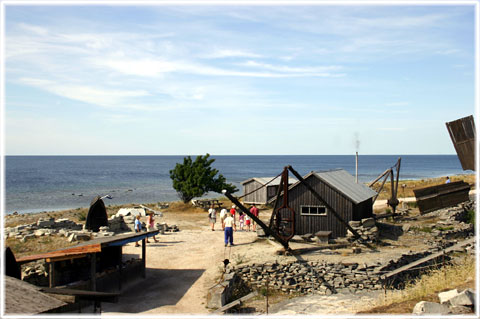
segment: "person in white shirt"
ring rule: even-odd
[[[223,227],[224,220],[226,217],[227,213],[227,209],[223,208],[220,212],[220,217],[222,226],[222,230],[224,230],[224,225]]]
[[[216,222],[216,211],[214,207],[214,205],[212,205],[210,209],[208,211],[209,218],[211,225],[211,230],[214,231],[214,226]]]
[[[234,220],[230,212],[229,214],[228,212],[227,216],[224,221],[222,226],[223,226],[225,234],[225,246],[226,248],[229,242],[230,244],[230,246],[234,246],[233,239],[233,233],[234,229],[236,232],[236,228]]]

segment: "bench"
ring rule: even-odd
[[[327,243],[327,245],[331,236],[332,231],[319,231],[315,233],[316,241],[319,243]]]

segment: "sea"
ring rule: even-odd
[[[182,163],[185,156],[5,156],[5,198],[4,213],[29,213],[89,207],[91,200],[96,196],[110,195],[113,199],[104,199],[106,205],[118,205],[130,203],[153,203],[179,200],[176,192],[172,187],[169,171],[175,167],[176,163]],[[271,177],[279,175],[284,167],[290,165],[302,176],[312,171],[324,171],[342,168],[355,176],[355,155],[301,155],[297,156],[269,155],[211,156],[215,161],[211,164],[225,177],[228,183],[233,183],[240,191],[234,195],[240,196],[243,192],[241,182],[253,177]],[[359,155],[359,182],[371,182],[387,169],[391,167],[401,158],[400,179],[418,180],[460,174],[473,174],[473,171],[463,171],[456,155]],[[203,197],[220,197],[220,194],[210,193]]]

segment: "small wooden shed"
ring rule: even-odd
[[[243,202],[247,204],[266,204],[270,199],[274,198],[277,192],[278,186],[281,180],[281,176],[274,179],[274,177],[256,177],[248,179],[240,183],[243,185],[243,193],[248,195],[243,198]],[[288,184],[291,185],[298,181],[294,178],[289,178]],[[264,187],[261,187],[267,184],[268,182],[268,185]]]
[[[306,182],[322,197],[323,201],[319,201],[313,195],[302,183],[298,182],[289,187],[288,196],[288,204],[295,212],[295,234],[300,235],[311,233],[313,234],[319,231],[331,231],[331,238],[345,237],[348,229],[326,208],[325,203],[332,207],[341,218],[347,222],[372,217],[373,213],[373,208],[372,199],[377,193],[361,183],[356,183],[354,177],[344,169],[321,172],[311,172],[303,177]],[[278,208],[283,203],[283,197],[277,203]],[[269,201],[274,204],[274,198]]]

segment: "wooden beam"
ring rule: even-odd
[[[214,313],[222,313],[231,308],[235,306],[239,305],[243,302],[254,297],[258,295],[258,293],[259,292],[255,291],[251,293],[232,302],[226,305],[225,305],[218,309],[213,312]]]
[[[146,242],[145,238],[143,239],[142,240],[142,278],[146,278]]]
[[[96,255],[97,254],[94,253],[90,254],[91,264],[90,275],[91,273],[91,289],[92,291],[96,291]]]
[[[52,288],[55,286],[55,263],[53,262],[49,262],[48,267],[49,265],[49,287]]]
[[[417,260],[411,263],[396,269],[386,274],[381,277],[382,279],[386,279],[391,277],[400,273],[408,270],[423,263],[427,262],[431,260],[439,257],[445,254],[458,249],[469,244],[471,244],[475,242],[475,238],[471,238],[467,240],[466,240],[455,245],[447,248],[442,251],[435,253]]]
[[[21,264],[41,259],[53,258],[60,258],[69,256],[73,256],[92,253],[99,252],[101,251],[101,244],[92,244],[90,245],[86,245],[82,246],[63,249],[61,250],[34,255],[22,257],[17,259],[17,262]]]
[[[122,278],[123,280],[122,273],[122,254],[123,246],[120,246],[120,249],[118,259],[118,272],[119,276],[118,283],[118,290],[121,291],[122,287]]]
[[[70,255],[58,257],[50,257],[45,259],[46,262],[54,262],[66,260],[70,260],[79,258],[83,258],[89,255],[87,254],[81,254],[77,255]]]

